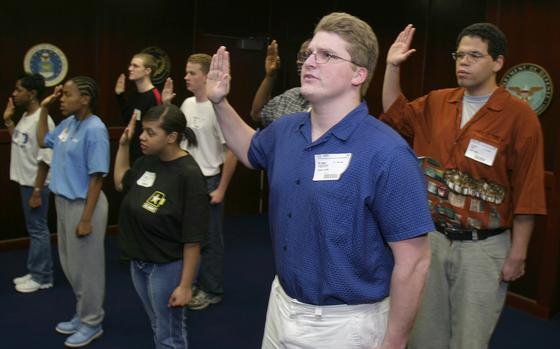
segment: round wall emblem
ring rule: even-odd
[[[45,79],[45,83],[47,87],[50,87],[58,84],[65,78],[68,71],[68,62],[64,53],[57,47],[51,44],[45,43],[41,43],[30,48],[27,52],[24,58],[24,70],[28,73],[37,73],[42,75]]]
[[[147,53],[151,55],[155,58],[157,65],[156,70],[153,75],[151,81],[156,85],[160,85],[169,77],[171,68],[171,63],[170,59],[168,55],[164,50],[160,48],[155,46],[145,48],[140,52]]]
[[[539,115],[547,108],[551,101],[553,92],[553,85],[552,80],[544,68],[538,65],[530,63],[523,63],[512,67],[504,75],[500,83],[504,87],[513,95],[527,102],[535,112]]]

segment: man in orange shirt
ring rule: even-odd
[[[487,347],[504,304],[508,283],[524,275],[527,250],[534,223],[534,216],[546,214],[544,187],[543,141],[540,123],[536,115],[527,104],[519,100],[497,85],[496,74],[503,66],[507,48],[506,36],[496,26],[486,23],[478,23],[467,27],[458,35],[456,52],[451,53],[455,63],[458,88],[431,91],[427,95],[410,102],[402,94],[400,86],[400,66],[415,50],[410,48],[415,28],[411,24],[402,31],[388,52],[383,92],[384,114],[380,117],[413,142],[413,148],[420,158],[426,176],[430,207],[437,231],[430,234],[432,260],[427,287],[408,348],[465,348],[474,349]]]

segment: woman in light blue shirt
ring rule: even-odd
[[[76,313],[70,321],[59,323],[55,329],[59,333],[71,335],[66,339],[65,346],[78,347],[86,345],[103,333],[101,324],[104,316],[103,303],[105,290],[104,239],[107,222],[108,203],[102,189],[103,179],[109,171],[110,154],[107,128],[99,117],[93,114],[98,94],[97,84],[92,78],[80,76],[69,80],[62,86],[57,86],[53,94],[43,100],[37,131],[38,141],[41,147],[53,148],[50,189],[54,193],[57,215],[58,248],[62,268],[72,287],[77,299]],[[53,131],[47,132],[47,108],[59,100],[61,113],[66,117]]]

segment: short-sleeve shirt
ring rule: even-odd
[[[213,176],[220,173],[220,166],[225,162],[225,141],[214,110],[210,101],[197,102],[194,96],[185,100],[181,106],[181,110],[185,116],[187,121],[187,126],[191,128],[195,134],[197,139],[197,146],[191,146],[186,140],[182,140],[181,147],[190,153],[198,164],[202,172],[206,176]]]
[[[405,136],[412,140],[415,152],[422,157],[423,167],[426,175],[431,211],[436,224],[462,228],[488,229],[512,227],[514,214],[546,214],[544,177],[543,138],[539,120],[528,104],[512,96],[505,89],[498,87],[484,106],[461,128],[463,88],[436,90],[409,103],[402,94],[381,118]]]
[[[121,108],[121,114],[124,124],[127,125],[136,108],[140,113],[140,118],[136,123],[135,132],[129,147],[130,161],[134,161],[143,154],[140,147],[139,137],[142,132],[142,125],[141,121],[144,115],[150,108],[161,104],[162,100],[161,95],[158,89],[155,87],[145,92],[136,92],[132,93],[126,98],[124,93],[116,95],[118,103]]]
[[[288,90],[281,94],[273,98],[265,104],[260,113],[260,116],[263,126],[267,126],[275,120],[285,115],[291,114],[299,112],[308,111],[310,104],[302,95],[300,87],[296,87]]]
[[[38,164],[41,160],[47,164],[51,164],[52,153],[51,149],[40,148],[37,141],[37,125],[41,109],[40,107],[34,113],[30,114],[24,113],[22,117],[14,129],[12,136],[10,167],[10,179],[18,183],[23,186],[34,186],[34,184],[38,168]],[[54,129],[55,125],[51,117],[48,115],[48,126],[49,130]],[[50,179],[48,177],[45,183],[48,183]]]
[[[49,188],[54,194],[59,195],[71,200],[80,199],[86,199],[91,174],[100,173],[105,176],[109,171],[110,153],[108,132],[105,125],[97,115],[91,115],[83,120],[78,119],[73,115],[63,120],[57,127],[46,135],[44,141],[46,146],[53,149],[53,156],[51,164],[51,181]]]
[[[270,187],[269,213],[276,268],[280,282],[288,295],[304,303],[320,305],[373,303],[388,297],[394,261],[392,253],[387,243],[404,240],[426,234],[434,229],[428,208],[424,181],[416,157],[403,139],[389,127],[368,114],[367,106],[362,103],[317,140],[311,142],[311,124],[309,112],[298,113],[278,120],[254,135],[247,156],[253,167],[266,170]],[[345,169],[337,180],[314,180],[318,171],[324,169],[324,164],[317,160],[327,155],[333,155],[349,159]]]
[[[183,258],[183,247],[185,243],[192,243],[199,242],[204,238],[207,231],[209,203],[205,180],[198,166],[191,156],[187,155],[171,161],[162,161],[156,156],[141,156],[123,178],[123,186],[126,193],[123,199],[119,213],[120,243],[125,254],[133,259],[154,263],[166,263],[178,260]]]

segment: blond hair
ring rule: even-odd
[[[367,23],[360,19],[347,13],[335,12],[323,17],[317,25],[314,32],[315,34],[321,31],[333,33],[338,35],[347,42],[347,50],[351,57],[352,62],[356,65],[367,69],[368,73],[366,79],[360,88],[361,97],[365,96],[373,75],[379,54],[379,48],[377,38],[371,27]]]
[[[157,63],[155,58],[153,55],[146,53],[138,53],[133,56],[133,58],[137,58],[141,59],[145,68],[147,68],[151,69],[150,76],[151,77],[155,74],[157,67]]]
[[[193,54],[188,57],[187,61],[188,63],[199,64],[204,75],[207,75],[209,71],[210,65],[212,58],[210,55],[201,53],[196,53],[198,54]]]

